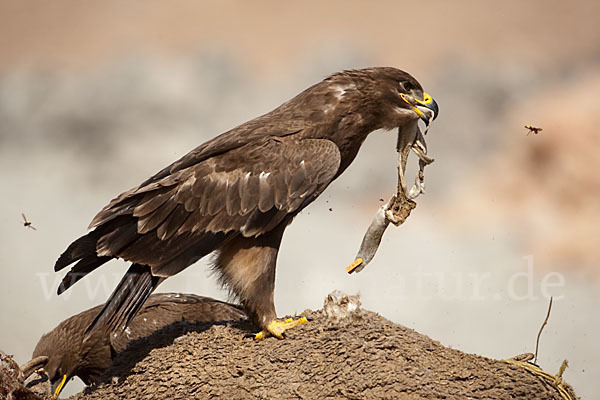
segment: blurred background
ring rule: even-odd
[[[409,71],[440,104],[441,113],[427,136],[429,154],[437,160],[426,170],[427,191],[404,226],[388,229],[375,260],[360,274],[347,275],[344,268],[353,260],[364,233],[381,202],[393,194],[396,182],[395,132],[373,132],[351,168],[297,218],[287,231],[279,258],[275,298],[279,316],[322,307],[323,298],[334,289],[361,294],[364,307],[458,349],[499,359],[535,350],[535,340],[552,295],[555,303],[540,342],[539,365],[555,374],[564,358],[570,361],[564,377],[584,399],[600,393],[599,291],[600,277],[600,137],[596,131],[600,121],[600,3],[596,1],[439,1],[415,2],[306,1],[299,3],[267,1],[58,1],[46,2],[1,0],[0,7],[0,265],[0,348],[22,363],[28,360],[39,337],[69,316],[105,301],[128,265],[116,260],[90,275],[59,298],[55,293],[63,274],[53,273],[53,263],[70,242],[82,235],[94,215],[114,196],[130,188],[208,139],[273,108],[335,71],[370,66],[392,66]],[[158,290],[188,292],[227,299],[203,260],[161,286]],[[544,128],[540,134],[527,134],[526,124]],[[83,385],[70,384],[64,394],[78,392]],[[22,212],[38,230],[23,227]]]

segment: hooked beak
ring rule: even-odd
[[[425,93],[423,95],[423,101],[416,98],[406,94],[401,95],[404,101],[413,107],[413,109],[419,117],[420,119],[424,121],[428,127],[432,121],[436,119],[439,113],[439,108],[437,104],[433,98],[429,94]]]

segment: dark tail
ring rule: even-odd
[[[72,268],[65,276],[58,287],[57,294],[60,295],[78,281],[97,268],[113,258],[109,256],[103,256],[99,257],[94,254],[83,258],[76,264]]]
[[[96,253],[96,244],[99,237],[99,231],[92,231],[76,240],[68,246],[68,248],[63,252],[54,265],[54,270],[57,272],[74,262],[80,260],[85,257]]]
[[[74,262],[78,261],[65,276],[59,286],[57,293],[59,295],[70,287],[83,277],[111,259],[113,257],[107,256],[98,257],[96,254],[96,245],[99,235],[98,231],[92,231],[73,242],[61,255],[55,264],[54,270],[59,271]]]
[[[64,277],[58,289],[59,295],[85,276],[113,258],[115,253],[117,255],[119,250],[138,238],[135,220],[130,216],[119,216],[76,240],[68,246],[55,263],[54,270],[59,271],[73,263],[77,262]]]
[[[92,323],[87,328],[85,332],[87,334],[91,332],[95,329],[101,327],[110,331],[121,331],[125,329],[130,321],[145,302],[149,296],[164,279],[160,277],[152,275],[150,267],[133,263],[122,279]]]

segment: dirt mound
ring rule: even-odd
[[[168,327],[183,334],[172,342],[160,342],[161,333],[154,349],[148,350],[147,346],[134,346],[124,353],[107,373],[104,383],[77,395],[73,399],[118,399],[125,398],[148,399],[158,398],[313,399],[335,398],[358,399],[388,398],[393,399],[563,399],[556,389],[538,376],[517,366],[444,347],[438,342],[403,326],[391,322],[375,313],[348,306],[349,316],[338,315],[326,307],[324,311],[305,311],[304,315],[313,320],[290,331],[285,340],[269,338],[260,343],[244,336],[254,331],[248,322],[204,326],[180,324]]]

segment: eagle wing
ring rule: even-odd
[[[239,234],[247,237],[258,236],[270,231],[286,219],[292,217],[324,191],[338,171],[341,158],[339,148],[327,139],[303,139],[292,136],[283,137],[266,137],[211,157],[124,193],[112,201],[96,215],[91,224],[96,229],[72,244],[57,262],[56,271],[79,259],[81,260],[70,270],[79,276],[66,276],[61,287],[62,292],[85,274],[115,256],[137,264],[150,265],[153,275],[163,277],[172,276],[214,249],[227,238]],[[93,249],[95,254],[87,254],[82,248]]]

